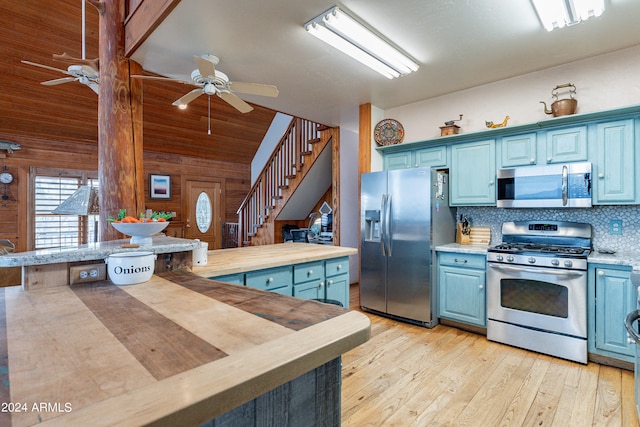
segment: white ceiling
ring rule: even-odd
[[[275,84],[281,90],[278,98],[239,95],[245,100],[286,113],[330,125],[337,125],[358,131],[358,105],[368,103],[387,109],[640,44],[640,0],[605,0],[606,9],[603,15],[574,26],[548,32],[542,28],[529,0],[355,0],[345,0],[340,3],[329,0],[182,0],[172,12],[132,57],[148,71],[186,80],[194,67],[192,56],[210,53],[220,57],[218,68],[235,81]],[[353,13],[412,56],[422,65],[418,72],[397,79],[389,80],[306,33],[303,24],[336,4]]]

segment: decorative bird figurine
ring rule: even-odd
[[[496,128],[503,127],[507,125],[507,121],[511,118],[507,115],[503,121],[502,123],[497,123],[497,124],[492,121],[485,121],[487,128]]]

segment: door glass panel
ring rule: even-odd
[[[201,192],[197,199],[195,213],[197,226],[200,232],[203,233],[207,232],[211,224],[212,218],[212,210],[211,201],[209,197],[205,192]]]
[[[564,318],[568,318],[568,288],[563,286],[541,281],[522,279],[503,279],[500,281],[501,303],[501,307],[510,308],[516,310]]]

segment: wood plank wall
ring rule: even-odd
[[[31,214],[29,200],[31,189],[29,175],[32,167],[42,167],[97,171],[97,145],[90,143],[80,143],[76,141],[56,141],[39,138],[25,137],[0,133],[0,139],[10,139],[22,145],[21,149],[3,159],[8,169],[15,177],[14,183],[9,186],[10,200],[0,203],[0,239],[9,239],[15,244],[18,251],[30,250],[28,220]],[[145,207],[153,210],[176,212],[177,216],[174,220],[178,222],[183,221],[182,214],[183,210],[182,189],[184,182],[188,179],[195,179],[221,182],[223,191],[223,220],[229,222],[237,222],[236,211],[250,187],[250,164],[211,160],[188,156],[180,156],[150,152],[144,152],[144,174],[169,174],[172,178],[172,196],[170,200],[149,199],[148,179],[145,183]]]

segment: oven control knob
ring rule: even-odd
[[[503,261],[503,256],[501,255],[497,255],[496,258],[497,261]]]
[[[534,264],[536,261],[537,260],[533,257],[529,257],[528,260],[528,261],[530,264]]]
[[[564,262],[564,266],[569,268],[573,266],[573,262],[571,260],[567,260],[565,261]]]
[[[508,255],[506,259],[508,262],[512,262],[514,261],[514,257],[510,255]]]
[[[551,260],[551,264],[554,266],[559,266],[560,262],[558,261],[560,260],[555,259]]]

